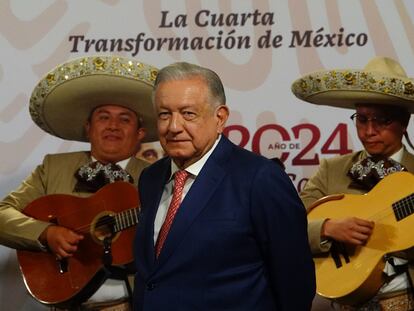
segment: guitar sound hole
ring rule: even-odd
[[[94,235],[99,241],[103,241],[106,237],[112,239],[115,235],[114,227],[115,223],[115,221],[113,217],[109,215],[105,215],[105,216],[99,218],[97,222],[96,223],[94,230]]]

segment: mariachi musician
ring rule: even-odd
[[[402,142],[404,135],[412,148],[407,132],[410,114],[414,112],[414,92],[413,81],[409,79],[400,64],[391,58],[383,57],[374,57],[362,70],[354,69],[330,70],[311,73],[295,81],[292,86],[293,93],[299,98],[310,103],[350,109],[355,109],[351,117],[356,126],[358,137],[365,149],[344,155],[322,160],[319,168],[314,176],[310,178],[301,194],[301,198],[307,208],[320,198],[333,194],[363,194],[368,192],[385,176],[393,172],[404,171],[414,172],[414,156],[408,152]],[[408,253],[404,252],[396,257],[389,255],[378,291],[367,301],[360,301],[354,304],[339,304],[339,310],[414,310],[414,302],[410,274],[414,269]],[[313,254],[328,253],[336,242],[359,246],[366,244],[375,229],[375,221],[354,216],[335,218],[328,215],[324,218],[311,220],[308,227],[309,240]],[[412,241],[414,246],[414,235]]]
[[[134,157],[141,142],[157,141],[155,117],[151,101],[151,90],[158,70],[151,66],[119,56],[95,56],[80,58],[63,63],[47,74],[35,87],[30,100],[30,113],[33,120],[39,127],[48,133],[63,139],[90,143],[90,150],[46,155],[42,162],[21,184],[18,188],[7,195],[0,203],[0,244],[17,249],[49,252],[59,260],[73,257],[85,236],[74,230],[54,223],[42,221],[26,216],[22,212],[27,205],[36,199],[51,194],[66,194],[82,197],[89,197],[106,184],[117,180],[131,182],[136,186],[141,171],[150,164]],[[122,280],[108,279],[86,303],[80,301],[70,302],[70,308],[80,308],[84,310],[130,310],[128,291],[128,284]],[[57,290],[51,284],[50,292]],[[133,245],[125,245],[126,249]]]

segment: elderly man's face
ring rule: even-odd
[[[136,151],[139,143],[145,135],[145,130],[139,127],[137,115],[132,111],[119,105],[106,105],[96,108],[93,112],[90,121],[86,126],[86,131],[91,144],[91,154],[99,161],[106,163],[110,162],[114,163],[131,157]]]
[[[360,117],[356,120],[356,124],[358,136],[366,151],[372,155],[379,155],[389,157],[399,150],[402,146],[402,138],[405,131],[406,127],[402,125],[400,121],[390,118],[389,113],[380,107],[371,105],[361,105],[356,108],[357,115]]]
[[[161,145],[167,154],[174,159],[175,163],[181,168],[187,167],[201,158],[212,146],[223,129],[228,116],[228,110],[226,106],[219,106],[214,108],[209,104],[208,89],[203,79],[195,77],[190,79],[164,82],[158,85],[155,95],[155,104],[158,117],[158,131]]]

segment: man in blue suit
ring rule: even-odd
[[[139,183],[139,190],[142,209],[135,242],[135,264],[137,269],[134,292],[134,309],[138,311],[202,311],[273,311],[280,310],[293,311],[310,310],[315,291],[314,267],[307,239],[306,212],[289,178],[276,163],[238,147],[223,136],[222,132],[229,114],[222,83],[216,73],[208,69],[187,63],[175,63],[164,68],[159,72],[154,88],[154,101],[158,118],[158,131],[161,144],[167,155],[142,172]]]

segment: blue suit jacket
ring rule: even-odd
[[[315,291],[314,267],[308,243],[307,232],[306,212],[289,178],[276,163],[236,146],[223,136],[218,145],[200,172],[179,208],[159,258],[155,258],[153,235],[155,217],[164,186],[170,174],[170,158],[164,158],[144,170],[140,177],[139,188],[142,210],[140,222],[137,227],[135,246],[135,264],[137,269],[134,292],[134,310],[163,311],[169,310],[180,311],[231,311],[310,310]]]

